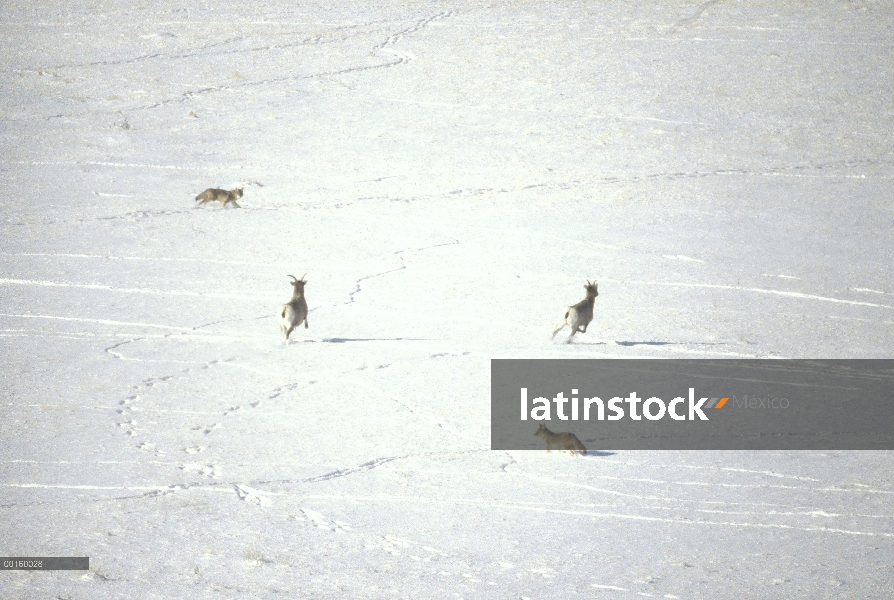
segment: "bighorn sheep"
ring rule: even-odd
[[[292,280],[293,291],[291,300],[282,306],[280,310],[281,321],[280,325],[284,338],[285,343],[288,344],[289,334],[303,321],[306,329],[308,326],[307,318],[308,312],[308,308],[304,294],[304,288],[307,282],[304,279],[305,275],[299,280],[292,275],[288,275]]]
[[[571,333],[565,343],[570,343],[573,336],[579,331],[585,333],[588,325],[593,319],[594,302],[598,294],[597,282],[591,282],[588,280],[585,286],[586,294],[585,299],[572,306],[568,306],[565,311],[563,318],[557,325],[552,335],[553,338],[567,323],[571,329]]]

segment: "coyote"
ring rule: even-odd
[[[196,197],[197,201],[201,200],[199,206],[211,201],[216,201],[221,202],[223,208],[229,203],[231,203],[238,208],[242,208],[235,200],[243,196],[243,188],[239,188],[229,191],[213,188],[208,188]]]
[[[555,433],[546,428],[542,423],[534,435],[542,437],[546,443],[548,453],[554,448],[561,450],[568,450],[573,457],[578,451],[581,455],[586,454],[587,450],[578,438],[573,433],[567,432]]]

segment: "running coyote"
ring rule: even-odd
[[[232,203],[236,208],[242,208],[235,200],[243,196],[243,188],[237,188],[231,191],[214,188],[208,188],[196,197],[196,201],[202,200],[198,205],[202,205],[208,202],[215,201],[221,202],[224,208],[228,203]]]

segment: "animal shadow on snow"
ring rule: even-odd
[[[578,459],[595,459],[603,457],[612,456],[616,455],[618,453],[616,452],[593,450],[588,449],[584,455],[579,453],[575,456],[571,456],[570,458]],[[568,452],[564,450],[560,450],[554,449],[553,454],[568,456]],[[537,452],[543,452],[539,448]],[[587,440],[588,445],[591,440]]]
[[[649,341],[615,341],[615,345],[626,346],[633,346],[637,345],[656,346],[679,345],[715,346],[713,345],[730,345],[726,342],[671,342]]]
[[[595,459],[600,457],[613,456],[618,453],[614,452],[594,450],[587,450],[587,454],[580,455],[580,458],[585,458],[583,459],[591,458]],[[591,443],[588,439],[586,443]]]
[[[323,343],[340,344],[338,343],[358,342],[385,341],[428,341],[424,338],[341,338],[335,337],[333,338],[324,338],[320,341]],[[310,342],[315,340],[306,340]]]
[[[684,344],[669,342],[647,341],[620,341],[608,342],[604,341],[596,342],[592,342],[574,341],[576,342],[568,342],[573,345],[607,345],[612,342],[616,345],[628,347],[641,345],[650,346],[682,345],[688,345]]]
[[[629,347],[642,345],[645,346],[664,346],[673,345],[690,346],[695,345],[700,346],[727,345],[727,343],[719,342],[673,342],[651,341],[614,341],[613,343],[620,346]],[[571,345],[606,345],[610,343],[605,341],[595,342],[573,341]]]

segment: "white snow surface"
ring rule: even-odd
[[[90,571],[0,571],[1,598],[612,598],[890,598],[894,589],[894,460],[888,452],[638,452],[596,448],[590,454],[490,451],[490,358],[888,358],[893,348],[894,6],[884,2],[607,1],[199,2],[6,0],[0,7],[0,134],[0,556],[90,556]],[[564,306],[581,300],[586,279],[599,281],[595,320],[571,345],[548,337]],[[283,345],[275,312],[291,293],[287,276],[306,273],[310,323]],[[242,210],[193,200],[204,188],[244,186]]]

